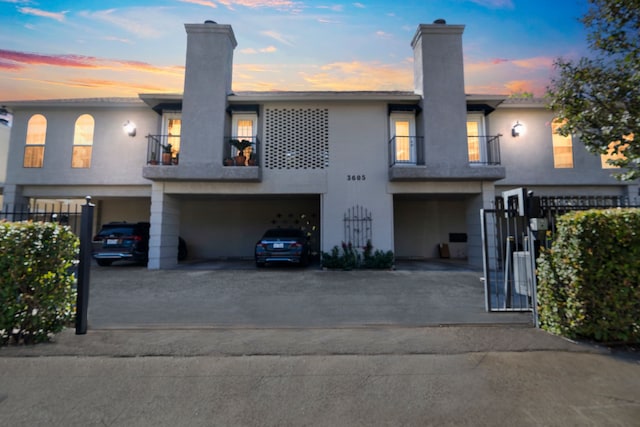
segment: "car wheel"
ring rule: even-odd
[[[106,267],[111,265],[113,261],[112,260],[98,259],[96,261],[99,266]]]
[[[265,263],[263,262],[256,262],[256,267],[259,268],[263,268],[265,267]]]

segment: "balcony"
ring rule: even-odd
[[[259,156],[260,140],[256,137],[247,137],[231,136],[225,138],[225,141],[223,153],[223,166],[259,166]]]
[[[180,136],[172,135],[147,135],[147,148],[146,165],[143,169],[143,177],[150,180],[167,181],[212,181],[235,182],[258,182],[262,180],[258,154],[260,147],[260,141],[255,137],[225,137],[223,141],[211,142],[213,150],[210,158],[205,158],[201,155],[188,157],[189,153],[185,152],[185,156],[180,157]],[[238,150],[231,144],[231,140],[241,140],[245,141],[243,149],[244,159],[239,156]]]
[[[503,179],[506,175],[505,168],[500,165],[500,135],[493,136],[468,136],[467,156],[461,157],[466,153],[450,151],[445,147],[441,150],[428,151],[425,146],[423,137],[413,136],[399,136],[392,138],[389,142],[389,181],[480,180],[488,180],[492,181]]]
[[[147,135],[147,152],[146,163],[150,165],[166,165],[164,166],[176,165],[179,163],[180,145],[180,135]]]
[[[468,136],[469,163],[476,165],[501,165],[500,152],[500,135],[490,136],[486,136]]]

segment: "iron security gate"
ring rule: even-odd
[[[481,218],[485,291],[487,311],[533,311],[533,321],[537,322],[536,281],[536,262],[542,246],[549,246],[552,241],[557,217],[570,211],[627,207],[638,207],[638,201],[618,196],[563,196],[535,197],[523,187],[503,192],[502,197],[496,197],[495,209],[481,209]]]
[[[536,242],[526,224],[525,218],[508,214],[510,213],[501,208],[492,210],[482,209],[481,214],[483,246],[483,261],[485,292],[485,304],[487,311],[533,311],[535,307],[535,270]]]

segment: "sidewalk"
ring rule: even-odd
[[[413,328],[275,329],[249,329],[99,330],[76,336],[71,329],[57,336],[54,343],[27,347],[0,348],[0,425],[13,426],[455,426],[637,426],[640,415],[640,360],[620,357],[601,348],[573,343],[531,328],[500,326],[477,327],[458,326]]]
[[[483,312],[481,287],[476,272],[411,271],[370,274],[366,272],[279,271],[179,270],[150,272],[136,267],[93,270],[88,334],[79,336],[70,328],[46,344],[0,348],[0,426],[13,426],[397,426],[637,426],[640,415],[640,359],[637,354],[616,354],[605,348],[569,341],[530,327],[530,314]]]

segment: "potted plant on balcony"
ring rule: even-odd
[[[236,166],[244,166],[246,162],[246,158],[244,154],[244,150],[252,145],[250,141],[246,140],[231,139],[230,142],[231,145],[238,150],[237,154],[234,158]]]
[[[162,146],[163,150],[162,159],[162,164],[165,165],[171,165],[172,163],[172,144],[168,143],[167,144]]]

